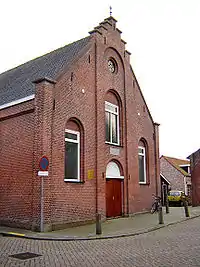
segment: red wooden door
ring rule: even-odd
[[[114,182],[114,202],[115,212],[114,217],[119,216],[123,215],[122,214],[122,205],[121,188],[122,180],[118,179],[115,179]]]
[[[108,217],[112,217],[114,213],[113,192],[113,179],[109,179],[111,180],[106,180],[106,216]]]
[[[118,179],[107,179],[106,184],[106,216],[108,217],[112,217],[121,216],[122,214],[122,205],[121,188],[122,180]]]

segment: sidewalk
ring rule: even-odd
[[[58,240],[62,241],[83,240],[99,239],[114,238],[126,236],[136,235],[152,231],[173,224],[186,220],[200,216],[200,207],[189,207],[190,218],[185,218],[184,207],[170,207],[170,213],[166,214],[164,206],[163,208],[164,220],[164,224],[158,224],[158,213],[153,214],[147,213],[141,214],[137,214],[131,217],[108,220],[102,223],[102,235],[96,235],[96,225],[94,224],[87,225],[65,229],[57,231],[42,233],[34,232],[17,228],[12,228],[8,227],[0,226],[0,234],[9,236],[13,236],[33,239],[48,240]]]

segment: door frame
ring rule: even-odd
[[[106,181],[106,192],[105,196],[106,204],[106,217],[110,219],[119,217],[123,216],[124,212],[124,179],[112,178],[107,178]],[[120,184],[121,190],[120,195],[121,201],[120,199],[121,205],[121,215],[117,216],[107,216],[107,185],[108,187],[107,182],[111,180],[117,181],[115,180],[117,180],[121,182]]]
[[[109,163],[107,164],[107,166],[106,166],[106,186],[107,186],[107,180],[115,179],[114,180],[121,180],[121,216],[123,216],[124,213],[124,176],[122,175],[122,167],[121,167],[121,164],[117,162],[114,159],[113,161],[109,161]],[[106,191],[106,194],[105,194],[105,201],[106,201],[106,216],[107,216],[107,191]],[[106,190],[107,190],[107,187],[106,187]],[[112,217],[109,217],[109,218],[112,218]]]

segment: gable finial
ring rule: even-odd
[[[110,5],[110,16],[112,16],[112,7]]]

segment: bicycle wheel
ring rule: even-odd
[[[151,211],[152,215],[156,210],[157,212],[157,203],[155,201],[152,205]]]

